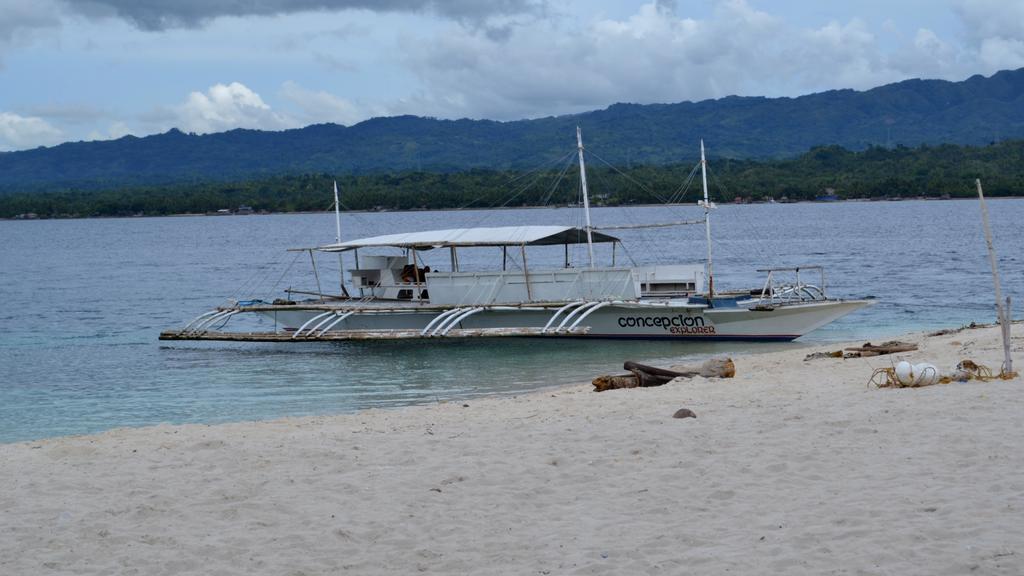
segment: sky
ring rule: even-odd
[[[327,122],[350,125],[372,117],[405,114],[450,118],[509,120],[565,114],[603,108],[617,102],[652,103],[740,96],[792,96],[840,88],[864,89],[914,77],[955,80],[1024,66],[1024,0],[657,0],[0,0],[0,151],[21,150],[64,142],[150,135],[173,129],[206,134],[240,127],[279,130]]]

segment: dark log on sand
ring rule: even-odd
[[[620,375],[603,375],[594,379],[592,383],[598,392],[613,389],[643,387],[659,386],[679,377],[692,377],[696,376],[726,378],[732,378],[735,374],[735,366],[730,358],[715,358],[704,362],[700,367],[680,366],[673,366],[672,370],[643,365],[630,361],[624,362],[624,369],[629,370],[632,374]]]
[[[625,375],[602,375],[595,378],[592,382],[597,392],[616,389],[641,387],[635,374],[627,374]]]
[[[639,387],[647,387],[663,385],[678,376],[683,376],[685,373],[640,364],[630,361],[626,361],[622,367],[631,372],[637,380]]]

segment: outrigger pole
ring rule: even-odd
[[[579,164],[584,207],[589,261],[589,265],[592,270],[595,266],[592,236],[592,231],[589,202],[584,159],[584,149],[581,134],[581,129],[577,125],[577,137]]]
[[[340,244],[341,240],[340,211],[339,193],[336,179],[334,182],[334,202],[336,226],[336,243]],[[339,263],[339,281],[341,293],[346,297],[349,297],[344,281],[344,275],[343,252],[338,251]]]
[[[708,306],[712,307],[713,290],[712,251],[710,225],[710,212],[715,206],[709,201],[706,171],[706,163],[704,145],[702,138],[700,144],[700,148],[701,156],[700,161],[702,177],[703,193],[704,199],[699,204],[704,207],[707,247],[707,269],[708,291]]]

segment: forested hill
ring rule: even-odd
[[[67,217],[157,215],[212,212],[246,205],[256,211],[282,212],[323,210],[330,205],[333,182],[338,182],[345,208],[363,210],[562,205],[579,201],[580,182],[571,157],[561,165],[535,172],[476,170],[447,173],[417,172],[351,175],[313,174],[271,177],[226,183],[154,185],[103,190],[0,194],[0,217]],[[709,163],[710,192],[715,201],[808,200],[831,193],[842,199],[975,196],[975,178],[983,180],[987,196],[1024,195],[1024,139],[977,147],[947,145],[889,149],[874,147],[857,153],[835,146],[819,147],[791,160],[727,160]],[[587,170],[592,203],[603,205],[647,203],[693,203],[700,194],[699,176],[691,180],[696,161],[687,164],[645,165],[621,169],[591,163]]]
[[[574,115],[507,122],[480,120],[442,120],[409,116],[372,119],[349,127],[327,124],[279,132],[241,130],[198,136],[175,131],[143,138],[127,137],[112,141],[70,143],[27,151],[0,153],[0,192],[76,189],[110,189],[122,186],[243,180],[277,175],[318,173],[359,174],[400,171],[454,172],[478,168],[497,170],[528,168],[573,150],[576,124],[583,127],[587,147],[612,164],[623,166],[676,163],[694,157],[698,139],[704,137],[714,158],[792,158],[817,145],[838,145],[854,151],[870,147],[945,143],[979,145],[999,140],[1024,137],[1024,69],[1000,72],[990,77],[975,76],[961,82],[909,80],[865,91],[837,90],[794,98],[735,97],[673,104],[616,104],[606,109]]]

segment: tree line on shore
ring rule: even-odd
[[[68,188],[0,195],[0,217],[71,217],[161,215],[216,212],[246,206],[257,212],[325,211],[333,204],[332,183],[337,180],[345,210],[386,210],[484,208],[515,206],[565,205],[579,200],[579,174],[570,161],[534,171],[478,170],[445,173],[418,171],[352,175],[314,174],[289,174],[235,182],[203,182],[158,186],[138,186],[85,189]],[[817,147],[796,158],[770,161],[710,159],[712,196],[718,202],[774,200],[809,200],[832,193],[840,199],[931,197],[965,197],[974,194],[974,178],[981,178],[988,196],[1024,195],[1024,141],[1009,141],[978,147],[950,145],[888,148],[876,147],[857,152],[834,146]],[[651,165],[619,167],[588,164],[588,182],[592,201],[600,206],[695,201],[700,193],[699,178],[684,189],[694,165]]]

